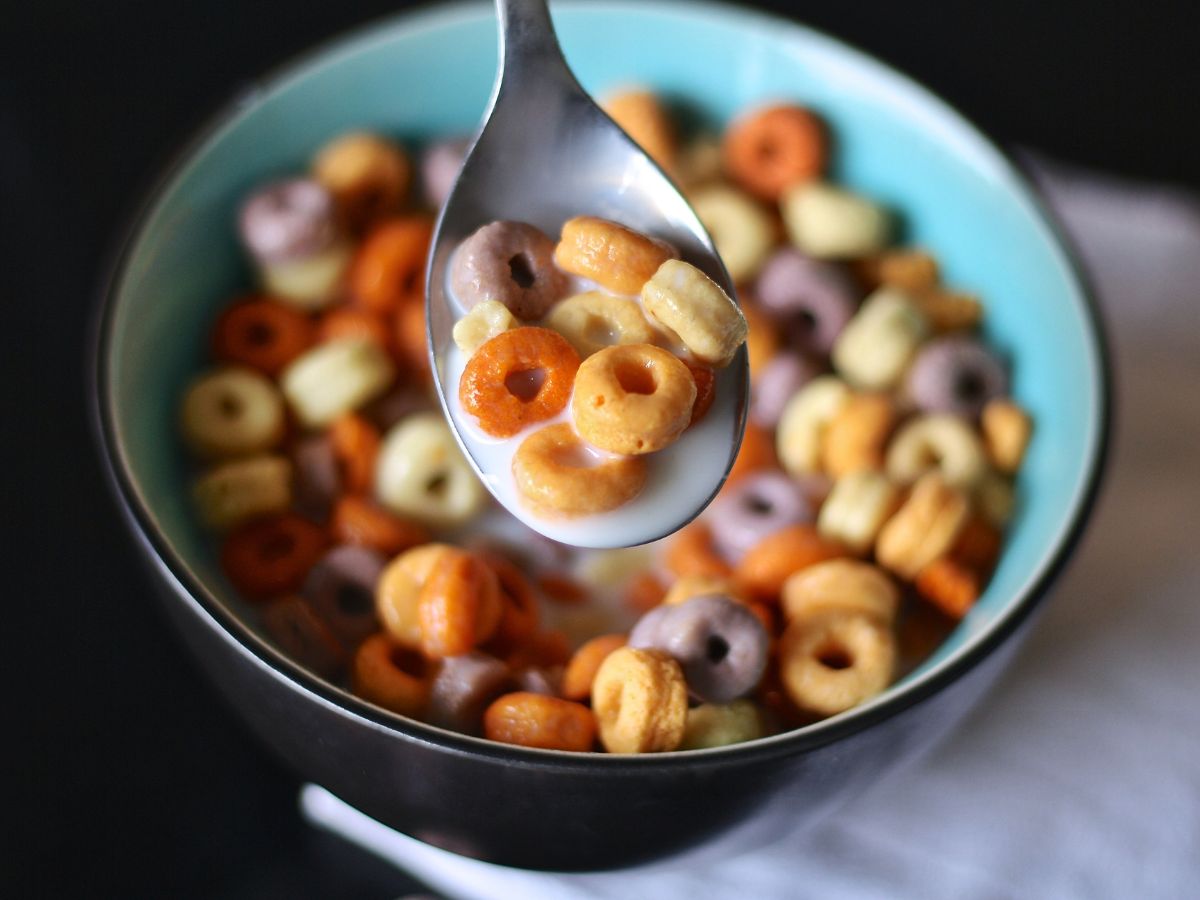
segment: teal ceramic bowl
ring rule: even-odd
[[[949,283],[967,286],[987,299],[987,339],[1012,360],[1013,393],[1038,423],[1018,484],[1019,501],[1003,557],[986,593],[946,643],[918,670],[861,708],[792,733],[726,749],[638,758],[588,757],[504,748],[381,712],[297,667],[262,640],[217,568],[211,540],[199,527],[189,502],[187,466],[175,436],[176,404],[187,377],[202,367],[206,336],[217,309],[251,278],[234,237],[234,211],[248,191],[265,180],[302,169],[315,149],[339,131],[367,127],[418,141],[472,131],[485,107],[496,63],[496,35],[490,4],[439,6],[392,19],[330,44],[268,78],[205,128],[155,190],[122,251],[102,307],[97,343],[95,400],[100,443],[122,506],[185,635],[252,725],[304,774],[394,827],[477,856],[525,866],[587,868],[633,863],[695,845],[758,808],[767,795],[797,785],[810,800],[797,819],[872,779],[903,754],[929,743],[973,703],[1007,654],[994,653],[1045,593],[1084,524],[1102,469],[1108,418],[1107,360],[1095,309],[1060,237],[1028,185],[1005,156],[953,109],[905,77],[841,43],[791,23],[731,6],[663,2],[596,2],[555,6],[555,19],[566,55],[585,88],[596,94],[627,82],[645,84],[683,102],[715,127],[752,103],[786,97],[814,107],[829,123],[837,141],[833,177],[902,211],[906,239],[935,249]],[[628,803],[644,811],[631,827]]]

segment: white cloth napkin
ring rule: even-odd
[[[1118,371],[1117,445],[1104,497],[1081,549],[1013,666],[961,729],[919,763],[880,782],[814,827],[796,834],[781,820],[775,843],[718,863],[669,863],[629,872],[569,876],[522,872],[456,857],[391,831],[316,787],[306,787],[300,802],[311,821],[360,843],[453,898],[822,898],[1085,898],[1200,896],[1200,461],[1200,203],[1179,191],[1112,180],[1037,161],[1038,181],[1085,257],[1108,315]]]

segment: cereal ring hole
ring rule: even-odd
[[[428,662],[422,654],[408,647],[394,646],[390,650],[388,659],[394,667],[404,673],[418,679],[424,679],[428,673]]]
[[[512,371],[505,378],[505,386],[509,393],[523,402],[531,402],[537,397],[546,381],[546,371],[542,368]]]
[[[724,660],[728,654],[730,648],[728,642],[720,635],[713,634],[708,637],[705,647],[705,652],[707,660],[714,664],[718,664]]]
[[[218,404],[218,410],[223,417],[230,420],[234,420],[240,417],[244,411],[244,406],[240,398],[232,393],[223,393],[219,399]]]
[[[436,499],[442,498],[449,487],[449,475],[445,472],[439,472],[431,476],[424,486],[425,493]]]
[[[374,608],[374,594],[360,585],[347,583],[340,586],[336,593],[335,602],[339,611],[348,616],[361,616],[365,615]]]
[[[511,278],[516,285],[524,290],[533,286],[536,280],[533,262],[526,253],[518,253],[511,257],[508,262]]]
[[[961,400],[971,403],[981,402],[987,399],[987,384],[977,371],[966,370],[959,373],[954,385],[954,392]]]
[[[851,668],[854,664],[853,657],[845,647],[839,644],[830,643],[821,647],[815,655],[817,662],[825,668],[835,671],[839,671]]]
[[[653,395],[658,387],[653,371],[648,366],[622,361],[615,368],[614,374],[621,389],[628,394]],[[596,406],[603,405],[597,402]]]
[[[762,516],[766,516],[772,513],[775,507],[769,500],[757,494],[749,493],[744,498],[743,503],[745,510],[753,515]]]
[[[276,336],[276,330],[267,323],[262,321],[254,321],[249,324],[244,333],[244,337],[247,344],[254,347],[264,347],[275,342]]]

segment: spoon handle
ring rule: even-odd
[[[497,86],[503,91],[510,87],[515,90],[518,82],[565,80],[572,85],[577,84],[566,63],[556,36],[546,0],[495,0],[500,30],[500,66]]]

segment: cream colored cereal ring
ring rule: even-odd
[[[391,511],[434,527],[451,527],[465,523],[482,510],[487,496],[485,489],[462,454],[441,413],[425,412],[408,416],[392,427],[384,437],[376,462],[375,494],[379,501]]]
[[[596,291],[590,291],[566,298],[555,305],[543,320],[543,324],[565,337],[583,359],[609,346],[628,344],[654,343],[657,336],[639,306],[635,301]]]
[[[1032,431],[1032,420],[1022,408],[1010,400],[992,400],[984,407],[981,417],[981,425],[988,456],[993,464],[1000,472],[1011,475],[1018,470],[1024,457]]]
[[[727,704],[702,704],[688,710],[683,739],[678,749],[683,750],[714,748],[754,740],[765,734],[758,706],[753,700],[741,699]]]
[[[835,559],[819,563],[801,570],[788,578],[783,587],[781,603],[787,622],[813,619],[832,613],[848,613],[870,617],[889,627],[894,623],[900,600],[900,592],[889,576],[877,566],[857,560]]]
[[[677,144],[673,122],[657,96],[653,93],[644,89],[630,88],[607,95],[600,104],[606,113],[668,174],[673,174],[677,155]]]
[[[835,481],[818,514],[817,529],[822,536],[840,542],[857,554],[865,554],[871,549],[883,525],[896,509],[900,499],[900,491],[883,473],[871,471],[860,471],[843,476]]]
[[[870,255],[883,249],[889,243],[891,228],[890,216],[882,207],[855,193],[820,181],[807,181],[794,185],[785,192],[781,200],[781,211],[789,238],[794,245],[810,256],[825,259],[843,259]]]
[[[662,605],[677,605],[697,596],[718,594],[734,597],[739,597],[739,591],[732,580],[703,574],[695,574],[682,576],[673,583],[661,601]]]
[[[678,747],[684,735],[688,707],[686,683],[679,664],[666,653],[658,650],[621,647],[607,656],[597,672],[592,685],[592,708],[597,720],[601,742],[607,751],[613,753],[641,753],[671,751]]]
[[[884,286],[870,295],[836,340],[831,355],[835,370],[850,384],[858,389],[882,391],[893,388],[905,373],[918,347],[930,331],[928,322],[906,294],[894,288]]]
[[[560,240],[554,251],[554,261],[564,271],[590,279],[617,294],[636,295],[644,283],[652,277],[662,263],[676,255],[674,250],[666,244],[614,222],[590,216],[581,216],[568,220],[563,226]]]
[[[712,239],[715,247],[730,277],[735,284],[747,282],[755,276],[770,254],[775,241],[775,225],[769,214],[749,195],[729,185],[713,184],[693,191],[689,196],[690,204]]]
[[[854,394],[836,413],[826,428],[822,445],[823,469],[835,478],[858,471],[883,469],[887,442],[898,417],[895,404],[891,397],[882,393]]]
[[[395,368],[387,354],[374,340],[358,337],[348,337],[320,344],[296,359],[281,373],[280,380],[282,390],[298,419],[307,428],[318,428],[328,425],[340,415],[358,408],[386,391],[395,374]]]
[[[784,408],[776,433],[776,451],[781,465],[793,478],[820,472],[824,435],[828,425],[851,397],[850,389],[837,376],[825,375],[813,379],[793,395]]]
[[[988,466],[983,445],[975,430],[964,420],[951,414],[938,413],[916,417],[900,428],[889,445],[886,458],[886,473],[898,485],[911,484],[925,473],[934,470],[940,472],[948,484],[966,489],[972,488],[984,474]]]
[[[260,276],[267,292],[273,297],[301,310],[314,311],[327,307],[336,299],[338,291],[352,257],[352,248],[347,242],[337,241],[326,249],[300,259],[275,262],[261,266]]]
[[[523,440],[513,457],[512,471],[519,494],[532,508],[545,514],[572,517],[603,512],[617,508],[633,499],[643,488],[647,475],[645,461],[636,457],[599,458],[589,451],[568,424],[560,423],[542,428]]]
[[[949,552],[971,513],[969,498],[964,492],[949,485],[937,472],[929,472],[918,480],[905,503],[884,525],[876,542],[875,553],[878,562],[907,580],[912,580],[923,567]]]
[[[780,640],[779,651],[780,679],[789,698],[802,710],[821,716],[831,716],[852,708],[881,693],[891,682],[895,668],[896,642],[890,629],[871,616],[843,613],[796,621],[789,625]]]
[[[647,344],[632,344],[606,348],[585,359],[576,373],[571,407],[575,425],[582,437],[595,446],[614,453],[638,455],[657,451],[674,442],[688,426],[696,396],[696,384],[686,365],[666,350]]]
[[[285,511],[291,503],[292,464],[285,458],[274,454],[241,459],[224,463],[199,477],[193,485],[193,495],[202,520],[211,527],[225,529],[257,516]]]
[[[690,352],[700,361],[718,368],[726,367],[732,360],[738,348],[746,341],[748,328],[745,318],[731,298],[710,278],[694,266],[681,260],[666,260],[641,288],[642,301],[651,317],[677,335]]]
[[[428,543],[405,551],[391,561],[379,576],[375,589],[375,607],[377,616],[384,630],[396,644],[415,649],[421,647],[421,630],[418,610],[421,591],[433,570],[456,549],[452,545],[441,543]]]
[[[193,382],[185,394],[181,407],[181,429],[186,443],[199,454],[211,458],[231,458],[265,452],[278,444],[284,434],[285,420],[283,399],[272,381],[254,370],[242,367],[227,367],[205,375]]]
[[[722,175],[721,144],[719,138],[711,134],[703,133],[693,137],[679,151],[676,176],[678,183],[686,188],[691,189],[719,180]]]
[[[519,320],[515,318],[507,306],[496,300],[485,300],[475,305],[461,318],[455,324],[452,331],[452,337],[459,349],[470,356],[484,343],[501,333],[520,326]]]

